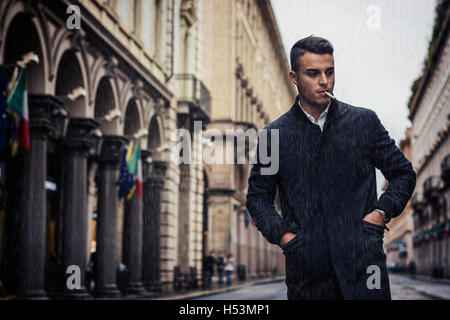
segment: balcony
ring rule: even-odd
[[[411,205],[413,209],[413,214],[414,228],[419,228],[425,224],[427,219],[426,209],[427,205],[423,196],[421,193],[415,193],[412,198],[411,201]]]
[[[446,187],[450,186],[450,154],[443,159],[443,160],[441,164],[441,172],[442,170],[441,176],[444,182]]]
[[[430,177],[426,179],[423,185],[425,199],[433,201],[437,199],[435,198],[439,198],[440,194],[440,192],[443,186],[443,182],[440,177],[436,176],[430,176]]]
[[[411,204],[414,211],[414,214],[421,216],[426,206],[426,203],[423,198],[422,194],[418,193],[415,193],[412,198],[411,200]]]
[[[188,113],[196,120],[200,120],[208,122],[211,120],[211,100],[210,93],[202,81],[198,79],[192,74],[179,74],[174,77],[178,83],[179,92],[178,103],[178,108],[180,113]]]

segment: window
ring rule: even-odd
[[[117,3],[116,8],[118,16],[122,23],[125,27],[129,28],[130,12],[130,1],[126,0],[117,1]]]
[[[116,0],[115,3],[116,3],[115,7],[118,16],[123,25],[131,32],[135,33],[139,38],[141,31],[140,24],[141,18],[144,18],[143,13],[140,14],[138,13],[143,11],[141,10],[142,0]],[[145,0],[144,3],[149,1]],[[111,1],[111,5],[113,4]]]
[[[154,46],[155,50],[154,51],[157,58],[161,61],[163,56],[163,38],[164,8],[163,6],[164,2],[163,0],[155,0],[155,10],[154,29],[155,33],[154,38]]]
[[[142,16],[142,14],[140,15],[138,14],[141,8],[140,9],[141,1],[139,0],[132,0],[132,16],[131,20],[132,26],[132,31],[138,36],[136,37],[140,37],[140,30],[141,32],[140,24]]]
[[[142,30],[141,35],[141,39],[143,43],[146,50],[154,54],[154,44],[155,32],[154,28],[155,14],[155,0],[145,0],[142,2],[141,19],[141,26]]]
[[[163,48],[163,37],[164,15],[164,0],[145,0],[140,2],[140,8],[138,8],[137,13],[141,12],[140,13],[141,26],[140,37],[144,45],[145,49],[158,59],[161,60],[162,56]]]

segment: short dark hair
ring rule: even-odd
[[[334,50],[333,46],[332,46],[331,42],[326,39],[319,37],[314,36],[310,36],[302,39],[296,42],[292,48],[290,54],[291,67],[292,71],[297,72],[300,66],[300,60],[299,58],[307,52],[318,54],[333,54]]]

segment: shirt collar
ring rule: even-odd
[[[305,114],[308,118],[308,119],[314,123],[315,123],[315,118],[303,109],[302,105],[301,107],[300,99],[298,99],[298,104],[301,109]],[[331,102],[332,101],[330,101],[326,109],[320,114],[319,119],[323,117],[326,117],[328,113]]]

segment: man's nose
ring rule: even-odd
[[[319,84],[320,86],[324,86],[326,87],[328,83],[328,80],[325,74],[326,73],[321,73],[320,77],[319,78]]]

